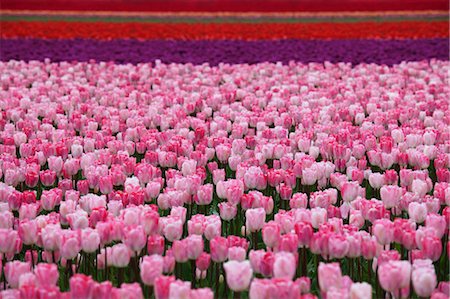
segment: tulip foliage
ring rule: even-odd
[[[87,62],[11,62],[0,62],[0,248],[1,260],[0,297],[9,298],[265,298],[448,298],[450,291],[449,275],[450,173],[450,119],[448,74],[450,65],[448,61],[410,62],[391,66],[368,64],[269,63],[232,65],[142,63],[137,65]]]

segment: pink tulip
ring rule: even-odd
[[[43,247],[45,250],[52,251],[59,250],[61,241],[61,230],[59,226],[60,225],[46,225],[41,231],[41,236]]]
[[[227,259],[228,255],[228,249],[229,247],[227,239],[223,237],[218,236],[210,240],[210,247],[211,259],[215,262],[223,262]]]
[[[210,240],[215,237],[221,235],[222,227],[221,218],[217,215],[211,215],[206,217],[205,216],[204,229],[204,235],[207,240]]]
[[[113,190],[113,184],[112,177],[108,175],[109,176],[100,177],[99,182],[99,188],[101,193],[104,194],[108,194],[112,192]]]
[[[146,241],[146,237],[144,229],[141,225],[137,225],[139,226],[134,226],[125,228],[124,231],[124,235],[123,242],[129,247],[131,251],[138,253],[145,247]]]
[[[175,240],[179,240],[181,238],[183,230],[183,224],[181,220],[177,220],[173,219],[175,220],[170,220],[164,227],[164,235],[167,240],[171,242]]]
[[[228,258],[229,260],[240,261],[240,262],[245,260],[246,258],[246,251],[244,248],[237,246],[233,246],[228,249]]]
[[[278,252],[280,253],[276,253],[275,258],[273,269],[273,276],[276,278],[287,278],[292,280],[294,278],[297,266],[297,263],[294,254],[293,254],[289,252]]]
[[[375,222],[373,228],[373,233],[375,236],[377,240],[381,245],[385,245],[390,244],[393,240],[394,235],[392,234],[394,233],[393,228],[393,223],[389,220],[385,219],[381,219],[376,221]]]
[[[208,184],[200,186],[194,199],[197,205],[208,205],[211,203],[212,199],[213,189],[213,185],[211,184]]]
[[[315,228],[319,228],[319,226],[327,221],[327,212],[325,209],[321,208],[314,208],[312,209],[311,210],[311,223],[314,229]]]
[[[164,243],[165,245],[164,237],[163,237],[159,235],[152,235],[148,237],[147,246],[148,255],[149,254],[157,254],[162,255],[164,252]]]
[[[155,297],[157,299],[167,299],[169,298],[169,294],[170,288],[171,283],[175,281],[175,277],[173,276],[160,276],[155,279],[154,283]]]
[[[340,288],[342,283],[342,275],[340,267],[338,263],[331,263],[327,264],[323,263],[320,263],[318,269],[318,278],[319,282],[320,290],[325,293],[333,287]]]
[[[201,271],[206,271],[209,267],[211,258],[210,254],[204,252],[200,254],[196,261],[196,267]]]
[[[305,222],[301,221],[302,222],[297,222],[294,227],[296,235],[297,235],[298,239],[298,243],[299,247],[302,247],[309,246],[311,238],[313,234],[313,229],[310,223]]]
[[[81,231],[81,247],[83,251],[87,253],[91,253],[95,252],[98,248],[100,244],[100,237],[97,231],[93,229],[89,228],[86,228]]]
[[[408,213],[411,220],[417,223],[421,223],[424,222],[427,216],[427,211],[426,204],[423,203],[411,202],[408,207]]]
[[[162,275],[163,271],[163,260],[162,256],[154,254],[154,255],[144,257],[143,260],[140,265],[140,274],[142,281],[144,284],[152,286],[153,285],[156,278]]]
[[[53,186],[56,180],[56,172],[51,170],[45,170],[40,172],[40,180],[42,184],[43,185],[47,187]]]
[[[386,208],[390,209],[398,206],[402,194],[402,190],[400,187],[396,186],[390,186],[386,185],[381,187],[380,192],[381,198]]]
[[[431,260],[423,260],[417,259],[419,260],[415,260],[412,269],[412,281],[415,292],[418,296],[423,297],[429,297],[435,288],[437,284],[437,280],[435,270],[432,264]]]
[[[378,278],[382,288],[386,291],[393,293],[397,298],[399,290],[405,287],[409,286],[411,277],[411,264],[407,261],[389,261],[382,264],[378,266]]]
[[[349,250],[349,243],[346,237],[340,234],[335,234],[330,235],[328,246],[330,247],[328,248],[329,252],[330,258],[335,258],[340,259],[346,256]]]
[[[363,283],[354,283],[351,285],[350,292],[350,299],[366,299],[364,298],[371,299],[372,297],[372,286],[365,282],[361,282]]]
[[[229,221],[235,218],[237,213],[237,206],[232,204],[228,202],[222,202],[218,204],[220,215],[221,218],[226,221]]]
[[[275,247],[278,243],[281,237],[280,229],[280,225],[274,221],[270,221],[270,222],[264,224],[263,228],[262,229],[262,234],[263,240],[266,246],[271,248]]]
[[[350,202],[354,200],[355,200],[358,195],[359,188],[360,188],[358,183],[356,182],[347,182],[343,184],[341,188],[342,197],[345,202]]]
[[[25,220],[20,222],[18,230],[19,236],[24,244],[27,245],[31,245],[35,244],[38,240],[39,235],[38,234],[38,229],[37,222],[34,220]]]
[[[305,208],[307,207],[308,199],[307,195],[303,193],[295,193],[292,197],[289,202],[289,205],[291,209],[297,208]]]
[[[55,206],[59,204],[58,194],[52,190],[46,191],[48,190],[44,190],[42,193],[41,198],[41,204],[43,209],[49,211],[53,210]]]
[[[169,288],[169,298],[189,298],[189,297],[191,290],[191,284],[192,283],[179,280],[174,280],[176,281],[171,282]]]
[[[59,277],[59,273],[56,264],[39,263],[34,269],[34,273],[36,276],[37,283],[42,287],[47,286],[54,286],[57,284]]]
[[[230,289],[236,292],[240,292],[248,289],[251,280],[253,275],[253,271],[249,261],[238,262],[236,261],[229,261],[223,264],[226,275],[226,280],[228,285]]]
[[[99,283],[95,283],[93,288],[92,295],[93,298],[106,299],[111,298],[112,296],[113,287],[110,281],[104,281],[106,282]]]
[[[141,287],[138,283],[132,283],[126,284],[128,283],[124,283],[121,285],[119,298],[141,299],[144,299],[143,293]]]
[[[121,268],[127,267],[130,261],[131,256],[130,253],[130,249],[124,244],[117,244],[112,247],[111,251],[111,255],[109,257],[111,260],[111,264],[116,267]]]
[[[187,239],[182,239],[184,240],[175,240],[172,245],[173,254],[177,262],[182,263],[186,262],[189,260],[188,253],[188,246]]]
[[[442,244],[438,238],[437,237],[429,236],[425,236],[420,243],[422,248],[422,251],[425,257],[430,259],[433,261],[438,261],[442,253],[443,247],[442,249]]]
[[[30,273],[30,264],[28,263],[17,261],[13,261],[11,262],[7,262],[4,267],[4,271],[6,279],[8,283],[11,288],[18,288],[20,276],[26,273]]]
[[[263,254],[259,263],[259,267],[260,273],[264,276],[269,277],[273,275],[275,258],[275,254],[272,252],[266,252],[264,255]]]
[[[197,259],[199,255],[203,252],[203,246],[204,246],[202,237],[198,235],[190,235],[184,240],[186,240],[187,250],[187,254],[189,259],[193,260]]]
[[[213,299],[214,297],[213,291],[209,288],[200,288],[198,289],[191,289],[189,299]]]
[[[36,280],[36,276],[33,273],[29,272],[21,275],[20,275],[18,287],[20,289],[27,286],[31,286],[35,287],[37,284]]]
[[[79,233],[75,231],[67,230],[62,230],[61,233],[61,238],[60,249],[61,257],[70,260],[75,258],[78,254],[81,249],[81,242]]]
[[[255,209],[248,209],[245,214],[246,214],[246,228],[251,232],[255,232],[262,229],[265,221],[266,214],[263,208],[257,208]]]

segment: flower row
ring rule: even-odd
[[[62,38],[85,38],[106,40],[113,39],[164,39],[193,40],[240,39],[244,40],[275,39],[388,39],[421,38],[449,38],[447,22],[443,21],[422,22],[418,21],[382,22],[334,23],[263,23],[259,24],[227,23],[220,24],[212,23],[207,24],[197,23],[186,24],[170,23],[142,23],[134,22],[126,23],[49,21],[45,22],[21,22],[1,21],[1,38],[45,38],[49,39]]]
[[[448,39],[390,40],[291,40],[253,41],[225,40],[203,41],[175,41],[161,40],[149,41],[127,40],[115,40],[105,41],[81,39],[70,40],[16,39],[1,39],[0,56],[3,61],[16,60],[36,60],[43,61],[48,58],[55,62],[64,61],[114,61],[118,63],[131,63],[135,64],[160,60],[166,63],[185,63],[217,65],[221,63],[245,63],[280,62],[287,64],[291,61],[307,63],[312,62],[346,62],[355,64],[362,63],[372,63],[392,65],[407,61],[418,61],[434,59],[448,60]]]

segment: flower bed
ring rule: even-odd
[[[118,63],[132,63],[153,62],[158,59],[166,63],[191,63],[196,64],[209,63],[214,66],[223,63],[241,63],[280,62],[287,64],[291,61],[295,61],[307,63],[328,61],[332,62],[371,63],[392,65],[407,61],[416,61],[434,59],[448,60],[448,51],[449,43],[448,39],[392,40],[333,40],[327,41],[301,40],[255,41],[178,41],[156,40],[152,41],[120,40],[103,41],[78,39],[72,40],[14,39],[1,39],[0,60],[7,61],[12,59],[19,60],[38,60],[42,61],[47,58],[53,61],[88,61],[92,59],[99,61],[114,61]]]
[[[224,298],[229,297],[272,298],[381,298],[388,294],[396,298],[417,297],[448,298],[450,290],[448,268],[450,207],[450,157],[448,61],[432,60],[395,65],[310,63],[236,65],[150,64],[78,63],[22,62],[12,61],[0,63],[1,104],[0,126],[0,244],[3,296],[9,298],[144,298]]]
[[[179,39],[183,40],[238,39],[247,40],[270,39],[358,39],[362,38],[373,39],[436,38],[449,38],[448,21],[431,21],[371,22],[343,23],[265,23],[259,24],[227,23],[223,24],[205,23],[182,24],[176,23],[150,23],[130,22],[126,23],[96,22],[67,22],[59,21],[37,22],[17,22],[1,21],[2,29],[0,33],[2,38],[17,38],[21,37],[42,38],[82,38],[101,39],[105,40],[122,38],[133,39]]]

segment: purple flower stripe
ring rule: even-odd
[[[2,61],[14,60],[43,60],[47,57],[53,61],[87,61],[91,59],[98,61],[114,61],[118,63],[131,63],[150,62],[158,59],[166,63],[188,63],[201,64],[207,62],[214,66],[220,63],[239,63],[280,62],[286,63],[292,60],[300,62],[321,62],[326,61],[335,62],[372,63],[392,65],[405,61],[420,61],[434,58],[444,60],[449,60],[449,41],[444,39],[392,40],[315,40],[311,41],[301,40],[251,41],[226,40],[212,41],[180,41],[158,40],[147,41],[127,40],[119,40],[103,41],[82,39],[64,40],[20,39],[0,39],[0,57]]]

